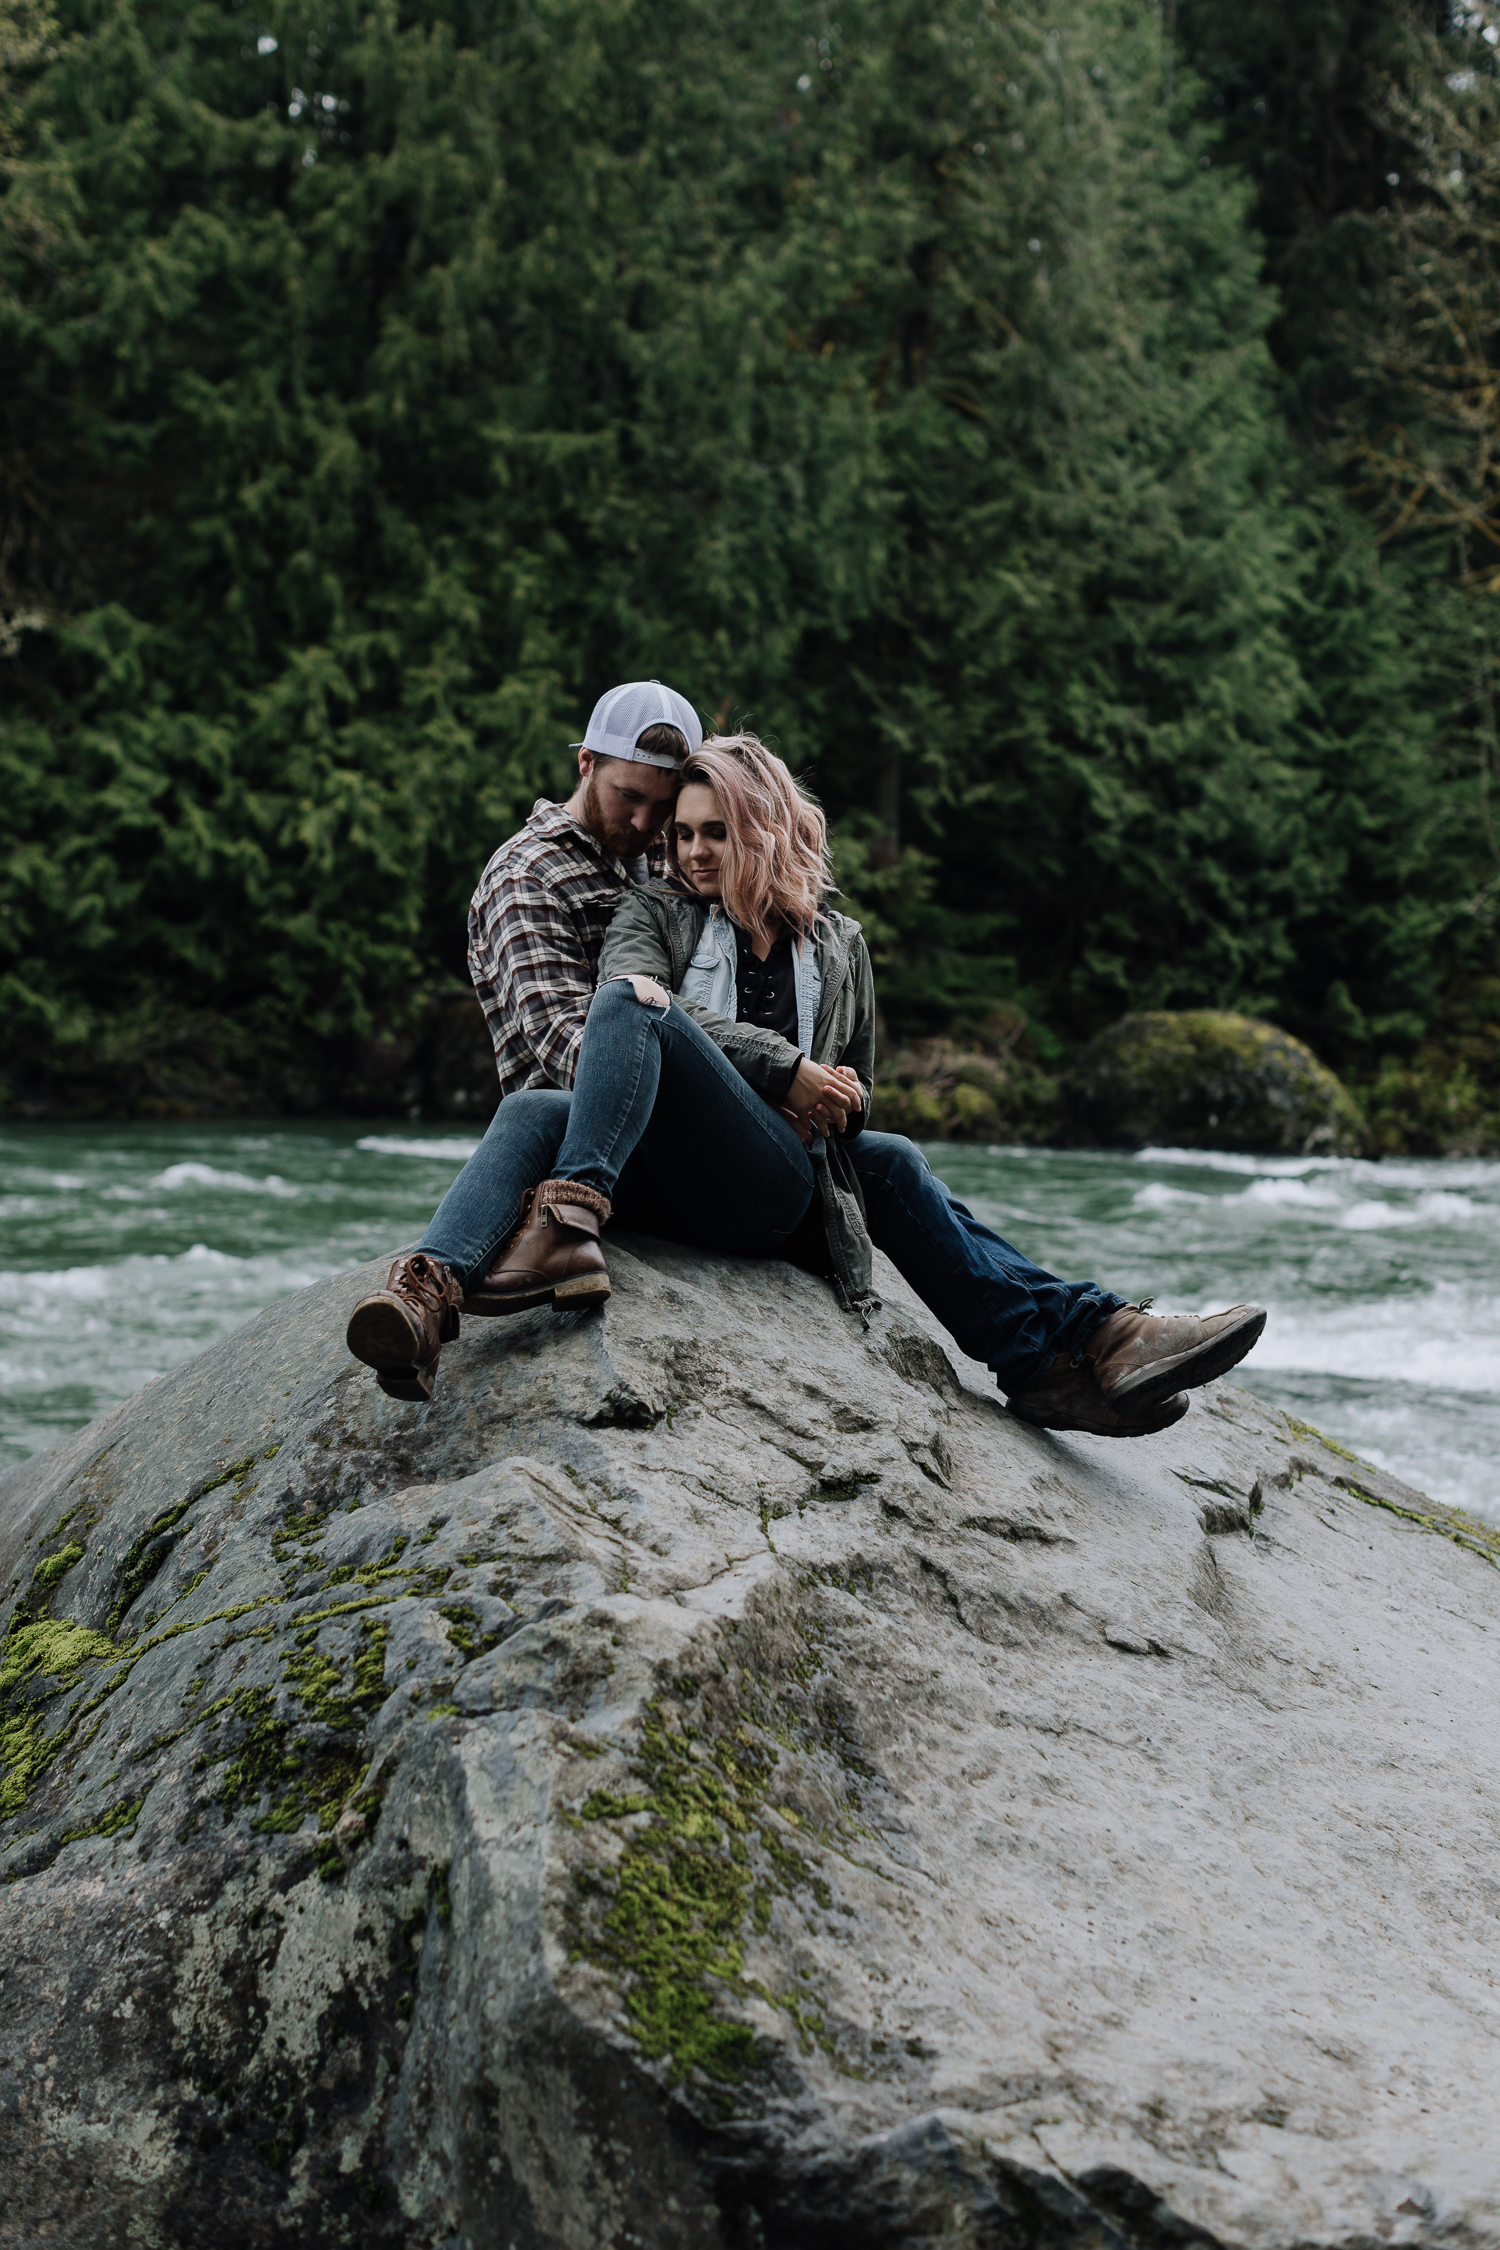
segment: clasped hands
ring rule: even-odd
[[[789,1121],[803,1144],[808,1146],[815,1134],[825,1139],[833,1132],[843,1133],[849,1116],[863,1109],[864,1093],[857,1073],[849,1066],[824,1067],[804,1058],[799,1064],[780,1114]]]

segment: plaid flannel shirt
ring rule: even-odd
[[[468,962],[494,1045],[501,1097],[517,1090],[552,1087],[570,1091],[604,937],[624,889],[651,872],[646,858],[626,863],[582,829],[561,805],[538,799],[526,824],[497,850],[485,869],[470,906]]]

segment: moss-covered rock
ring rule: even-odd
[[[1289,1154],[1359,1154],[1367,1137],[1359,1108],[1339,1081],[1304,1044],[1271,1024],[1226,1012],[1205,1010],[1131,1014],[1098,1036],[1076,1060],[1067,1083],[1071,1116],[1080,1135],[1107,1145],[1140,1146],[1158,1144]]]
[[[1029,1020],[1016,1008],[1001,1008],[963,1038],[934,1037],[907,1044],[878,1062],[872,1109],[873,1122],[882,1131],[904,1133],[918,1140],[1045,1143],[1061,1138],[1065,1117],[1059,1080],[1031,1052]]]
[[[1498,1531],[1431,1502],[1251,1397],[1216,1385],[1172,1431],[1123,1445],[1038,1432],[998,1410],[993,1377],[960,1355],[886,1266],[868,1329],[800,1270],[610,1233],[611,1298],[601,1312],[465,1322],[427,1408],[387,1400],[343,1346],[347,1315],[384,1260],[287,1299],[52,1452],[0,1475],[0,2243],[13,2250],[1033,2250],[1400,2245],[1489,2250],[1500,2235],[1494,2038],[1472,1998],[1493,1880]]]

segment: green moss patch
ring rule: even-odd
[[[132,1799],[118,1800],[93,1822],[65,1831],[57,1840],[57,1850],[69,1843],[93,1836],[108,1837],[127,1830],[133,1829],[146,1802],[143,1794]]]
[[[71,1685],[84,1664],[120,1653],[108,1637],[69,1620],[44,1619],[25,1624],[12,1631],[0,1645],[0,1699],[24,1684],[51,1678],[64,1686]]]
[[[832,1888],[799,1843],[829,1845],[824,1836],[790,1839],[795,1813],[769,1801],[768,1788],[781,1763],[782,1749],[829,1749],[821,1724],[795,1709],[818,1665],[812,1642],[807,1663],[788,1669],[774,1697],[760,1685],[751,1690],[750,1705],[692,1726],[681,1708],[656,1699],[646,1706],[635,1761],[637,1786],[592,1792],[579,1809],[579,1824],[599,1823],[618,1838],[618,1856],[576,1872],[568,1925],[572,1956],[604,1968],[620,1991],[633,2036],[645,2058],[666,2063],[673,2084],[697,2075],[722,2090],[768,2068],[773,2058],[749,2025],[733,2020],[725,2004],[755,1994],[784,2014],[847,2075],[864,2075],[833,2038],[810,1993],[775,1991],[746,1974],[745,1943],[772,1928],[776,1899],[802,1899],[805,1911],[833,1907]]]
[[[674,2082],[696,2071],[721,2082],[738,2078],[756,2062],[756,2039],[749,2027],[723,2020],[712,1983],[744,1991],[741,1933],[752,1906],[752,1880],[745,1840],[759,1812],[757,1784],[764,1784],[764,1761],[721,1745],[712,1763],[694,1761],[683,1738],[668,1729],[658,1704],[651,1705],[643,1725],[640,1758],[644,1788],[627,1796],[595,1791],[580,1810],[584,1821],[630,1821],[644,1813],[648,1821],[632,1833],[610,1875],[578,1874],[580,1898],[599,1895],[604,1907],[579,1949],[618,1972],[626,1981],[624,2007],[641,2050],[649,2059],[669,2059]]]
[[[465,1662],[469,1662],[498,1646],[512,1628],[509,1624],[487,1631],[482,1628],[477,1609],[469,1603],[453,1603],[439,1606],[438,1614],[445,1622],[450,1642]]]
[[[1329,1480],[1349,1496],[1468,1549],[1495,1567],[1500,1569],[1500,1527],[1488,1525],[1455,1508],[1423,1498],[1423,1506],[1414,1507],[1379,1493],[1349,1475],[1338,1473]],[[1285,1417],[1293,1433],[1316,1442],[1326,1450],[1372,1478],[1380,1472],[1313,1426],[1289,1416]]]
[[[107,1630],[113,1635],[134,1602],[160,1571],[176,1543],[173,1533],[193,1503],[185,1500],[162,1512],[150,1522],[127,1553],[122,1569],[120,1589],[107,1619]]]
[[[298,1648],[283,1659],[283,1677],[311,1719],[335,1731],[349,1731],[363,1724],[366,1717],[386,1699],[384,1668],[389,1629],[384,1623],[366,1623],[361,1629],[347,1689],[338,1663],[304,1632]]]
[[[53,1694],[74,1684],[83,1666],[118,1654],[110,1639],[68,1620],[40,1619],[13,1629],[0,1646],[0,1819],[14,1816],[62,1749],[75,1738],[82,1712],[77,1711],[52,1735],[47,1734],[43,1712],[50,1680]]]
[[[1340,1488],[1364,1503],[1382,1509],[1419,1528],[1450,1540],[1477,1554],[1494,1567],[1500,1568],[1500,1529],[1484,1525],[1456,1510],[1432,1502],[1426,1509],[1411,1508],[1366,1489],[1350,1478],[1339,1477],[1336,1481]]]
[[[39,1562],[33,1571],[33,1581],[46,1592],[50,1592],[70,1569],[82,1558],[85,1551],[82,1545],[75,1542]]]
[[[168,1623],[128,1614],[164,1568],[203,1495],[244,1481],[257,1465],[249,1458],[228,1466],[189,1495],[152,1515],[119,1564],[105,1631],[18,1607],[0,1644],[0,1820],[11,1843],[18,1841],[15,1818],[48,1788],[54,1824],[29,1832],[52,1837],[50,1854],[80,1836],[114,1833],[107,1817],[69,1803],[78,1756],[106,1723],[109,1704],[152,1651],[185,1634],[208,1636],[179,1720],[130,1749],[127,1729],[115,1752],[141,1769],[187,1735],[199,1736],[198,1774],[219,1768],[213,1795],[228,1820],[246,1812],[263,1832],[293,1832],[313,1818],[323,1838],[318,1863],[327,1876],[338,1875],[379,1811],[379,1793],[361,1792],[367,1767],[361,1739],[373,1712],[389,1693],[384,1676],[389,1627],[377,1614],[405,1594],[433,1595],[449,1573],[417,1562],[406,1535],[397,1533],[371,1562],[343,1567],[329,1583],[341,1597],[312,1606],[296,1594],[296,1579],[317,1561],[329,1511],[318,1502],[282,1519],[271,1538],[292,1561],[291,1585]],[[85,1552],[101,1503],[73,1501],[46,1536],[55,1551],[35,1561],[32,1585],[46,1604]],[[230,1692],[204,1696],[212,1666],[236,1646],[280,1643],[280,1681],[225,1685]],[[472,1607],[456,1604],[446,1620],[460,1648],[491,1645]],[[174,1601],[186,1605],[208,1571],[200,1569],[175,1589]],[[154,1776],[144,1774],[128,1804],[138,1807]],[[361,1816],[330,1838],[342,1812],[351,1807]],[[76,1791],[86,1799],[99,1778],[79,1776]],[[333,1626],[332,1647],[319,1645],[322,1626]],[[23,1872],[51,1861],[25,1861]]]
[[[290,1833],[314,1815],[324,1833],[331,1829],[368,1768],[359,1747],[312,1739],[264,1685],[239,1690],[228,1702],[229,1723],[238,1736],[215,1795],[227,1823],[245,1804],[269,1800],[251,1826],[264,1833]],[[316,1728],[336,1734],[357,1732],[390,1691],[383,1680],[387,1627],[377,1624],[364,1626],[347,1681],[339,1664],[308,1637],[282,1659],[283,1677],[292,1697]],[[211,1750],[199,1761],[202,1769],[216,1762]]]
[[[278,1711],[270,1688],[251,1686],[217,1698],[132,1754],[136,1764],[198,1729],[209,1733],[210,1747],[196,1763],[200,1772],[227,1756],[228,1765],[217,1795],[228,1819],[244,1804],[269,1797],[269,1808],[254,1825],[270,1830],[293,1830],[312,1812],[327,1829],[363,1776],[366,1762],[355,1751],[320,1737],[358,1732],[388,1693],[383,1676],[388,1629],[383,1622],[363,1621],[347,1670],[316,1645],[316,1624],[332,1612],[303,1619],[296,1644],[283,1658],[283,1677],[296,1711]],[[278,1598],[269,1596],[122,1643],[69,1620],[38,1619],[16,1624],[0,1644],[0,1820],[16,1816],[64,1750],[83,1748],[103,1723],[101,1710],[150,1650],[182,1635],[234,1620]],[[97,1686],[74,1703],[60,1726],[48,1732],[47,1707],[76,1683],[85,1666],[108,1668]],[[219,1728],[231,1727],[238,1739],[222,1750],[212,1747]],[[92,1823],[64,1835],[108,1833]],[[339,1607],[359,1610],[371,1605],[361,1600]],[[251,1632],[270,1634],[270,1623]]]
[[[261,1686],[240,1691],[231,1701],[240,1739],[215,1794],[227,1824],[243,1805],[267,1797],[270,1805],[250,1825],[263,1833],[287,1833],[299,1829],[310,1814],[317,1814],[321,1830],[331,1830],[345,1802],[364,1777],[366,1763],[356,1751],[339,1746],[312,1748],[300,1739],[291,1722],[276,1713],[272,1692]]]
[[[1295,1434],[1315,1441],[1329,1451],[1357,1467],[1370,1467],[1349,1450],[1323,1433],[1314,1426],[1290,1416],[1285,1416],[1288,1425]]]

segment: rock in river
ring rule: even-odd
[[[896,1284],[867,1334],[810,1277],[622,1238],[604,1314],[468,1324],[429,1410],[394,1405],[342,1351],[343,1320],[372,1268],[297,1295],[0,1485],[0,1814],[0,2242],[9,2250],[311,2250],[862,2250],[1493,2242],[1500,2233],[1500,2016],[1495,1987],[1500,1537],[1435,1508],[1243,1393],[1220,1387],[1163,1437],[1126,1444],[1029,1432]]]
[[[1365,1146],[1365,1123],[1347,1090],[1305,1044],[1271,1024],[1222,1011],[1149,1011],[1127,1016],[1097,1036],[1076,1059],[1068,1079],[1069,1106],[1086,1135],[1107,1145],[1137,1147],[1149,1144],[1311,1155],[1352,1155]]]

